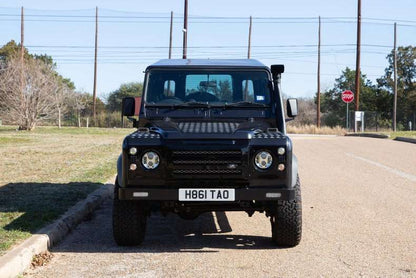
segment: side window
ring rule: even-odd
[[[175,96],[175,81],[171,80],[166,80],[164,83],[164,96],[168,97],[173,96]]]
[[[243,97],[244,101],[254,102],[254,90],[253,81],[251,80],[243,80],[242,83],[243,93]]]

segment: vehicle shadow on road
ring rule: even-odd
[[[121,253],[152,253],[175,252],[220,252],[221,249],[240,249],[245,250],[272,249],[276,249],[269,236],[255,236],[249,235],[233,234],[226,213],[222,212],[207,213],[200,215],[196,220],[185,220],[172,213],[165,217],[158,214],[154,214],[149,218],[147,228],[145,241],[139,246],[135,247],[123,247],[117,246],[113,238],[111,223],[111,202],[107,202],[107,204],[100,208],[89,221],[87,221],[82,224],[60,244],[52,249],[53,252],[69,252],[92,253],[96,252]]]
[[[161,252],[218,252],[215,250],[202,250],[206,248],[223,249],[263,249],[274,248],[269,237],[233,234],[226,213],[222,212],[214,212],[200,215],[196,220],[184,220],[175,215],[170,215],[166,217],[157,215],[150,218],[147,237],[142,246],[142,251]]]

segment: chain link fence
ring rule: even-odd
[[[392,130],[392,113],[388,112],[363,111],[364,113],[364,131],[376,132],[381,131],[385,131]],[[416,110],[409,118],[403,119],[397,118],[397,131],[407,131],[416,130]],[[349,113],[348,126],[345,121],[345,126],[348,132],[354,132],[355,118],[355,111],[350,111]],[[361,120],[357,124],[357,130],[361,130]]]

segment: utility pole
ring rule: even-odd
[[[251,57],[251,42],[252,26],[252,16],[250,16],[249,26],[249,30],[248,45],[248,51],[247,58],[250,59]]]
[[[356,100],[355,105],[355,111],[359,111],[359,107],[360,87],[360,58],[361,38],[361,0],[358,0],[357,19],[357,39],[356,60],[356,65],[355,86],[355,95],[356,93],[355,100]],[[355,133],[358,130],[354,130]]]
[[[170,30],[169,47],[169,51],[168,58],[171,59],[172,53],[172,41],[173,23],[173,11],[171,11],[170,24]],[[171,80],[168,80],[167,92],[166,92],[168,96],[172,96],[171,89]]]
[[[397,128],[397,83],[397,25],[398,24],[394,23],[394,98],[393,117],[393,131],[395,132]]]
[[[248,42],[248,46],[247,59],[250,59],[251,57],[251,43],[252,25],[252,16],[250,16],[249,21],[249,31]],[[248,80],[245,81],[244,94],[244,100],[247,100],[248,96]]]
[[[21,61],[22,69],[23,71],[24,55],[24,9],[22,5],[21,10],[21,54]],[[23,77],[23,74],[22,75]]]
[[[96,99],[97,79],[97,58],[98,38],[98,7],[96,7],[95,27],[95,45],[94,64],[94,76],[93,95],[93,117],[94,125],[96,125]]]
[[[21,47],[20,51],[21,59],[21,91],[22,97],[23,99],[24,87],[25,86],[24,84],[24,46],[24,9],[22,5],[21,10]],[[22,103],[23,105],[23,102]]]
[[[321,19],[319,15],[318,35],[318,59],[317,78],[317,126],[319,129],[321,124],[320,119],[320,76],[321,56]]]
[[[184,7],[184,20],[183,37],[183,59],[187,59],[187,42],[188,24],[188,0],[185,0]]]
[[[172,40],[173,24],[173,11],[171,11],[170,24],[170,32],[169,47],[169,53],[168,58],[171,59],[172,49]]]

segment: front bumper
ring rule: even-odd
[[[235,202],[242,201],[272,201],[283,200],[287,201],[295,199],[295,192],[293,189],[269,188],[235,188]],[[179,197],[179,189],[153,188],[135,188],[129,187],[127,188],[119,188],[118,192],[118,196],[119,200],[142,200],[165,201],[178,201]],[[266,194],[275,196],[273,197],[267,197]],[[267,194],[269,193],[276,193],[274,194]]]

